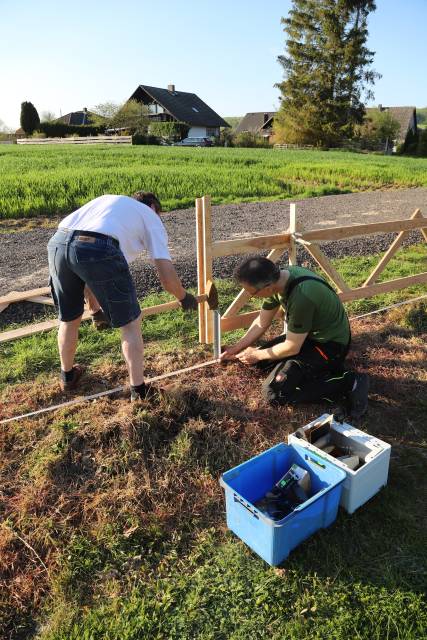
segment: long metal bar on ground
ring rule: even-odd
[[[0,424],[4,424],[15,421],[32,417],[61,409],[86,402],[92,400],[118,393],[126,389],[128,385],[123,385],[112,389],[87,396],[80,397],[69,401],[48,407],[24,414],[1,420]],[[186,373],[198,369],[213,365],[218,363],[218,359],[211,360],[185,368],[156,376],[152,378],[146,379],[146,383],[151,383]]]

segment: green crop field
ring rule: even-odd
[[[87,146],[5,146],[0,149],[0,218],[14,218],[66,214],[91,199],[105,193],[129,194],[140,189],[156,191],[167,210],[192,206],[196,197],[206,194],[212,195],[213,204],[305,197],[389,188],[427,186],[427,159],[378,156],[341,152],[297,151],[254,149],[203,148],[192,149],[165,147],[124,146],[119,148],[105,145]]]

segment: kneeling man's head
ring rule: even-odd
[[[280,278],[280,267],[268,259],[261,256],[255,256],[245,260],[234,270],[234,277],[238,283],[242,285],[251,295],[258,295],[267,296],[271,295],[270,287],[274,286]]]

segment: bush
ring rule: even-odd
[[[403,147],[403,154],[414,155],[417,153],[418,143],[419,141],[418,132],[413,132],[411,128],[408,133],[405,140]]]
[[[423,157],[427,157],[427,129],[423,129],[425,130],[420,131],[419,138],[419,140],[417,148],[417,156]]]
[[[138,133],[134,133],[132,137],[132,145],[156,145],[160,144],[159,140],[160,139],[155,136],[151,135],[146,135]]]
[[[230,128],[223,128],[220,132],[220,136],[218,141],[218,145],[224,147],[231,147],[235,146],[235,136]]]
[[[189,129],[189,125],[183,122],[175,121],[171,121],[169,122],[151,122],[149,126],[149,131],[151,136],[175,140],[176,139],[180,140],[187,137]]]
[[[267,139],[250,132],[243,132],[234,136],[234,146],[238,147],[255,148],[267,148],[270,146]]]
[[[22,102],[21,107],[20,124],[22,128],[27,135],[31,135],[40,125],[40,119],[37,110],[31,102]]]
[[[43,133],[48,137],[64,137],[72,135],[81,137],[92,136],[96,136],[105,133],[105,125],[100,125],[96,126],[92,125],[69,125],[62,123],[42,122],[38,127],[39,131]]]

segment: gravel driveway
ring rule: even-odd
[[[297,214],[300,224],[306,229],[322,226],[335,226],[389,220],[409,217],[417,206],[422,209],[427,217],[427,189],[423,188],[368,192],[344,195],[319,197],[297,201]],[[12,290],[24,290],[47,285],[47,274],[46,244],[54,230],[45,228],[0,234],[0,296]],[[222,240],[258,234],[270,234],[284,230],[288,227],[290,200],[272,202],[250,203],[214,206],[212,212],[213,240]],[[163,219],[169,235],[171,253],[179,274],[185,286],[194,286],[196,278],[195,243],[195,209],[185,209],[164,214]],[[360,255],[381,251],[387,248],[395,234],[384,234],[334,243],[326,243],[323,247],[328,256]],[[153,268],[142,256],[131,265],[139,296],[145,295],[149,291],[159,290],[159,283]],[[214,260],[214,277],[228,277],[242,256]],[[2,325],[14,308],[25,305],[13,305],[0,315]],[[406,243],[420,240],[420,232],[412,232]],[[35,305],[26,304],[30,309]]]

